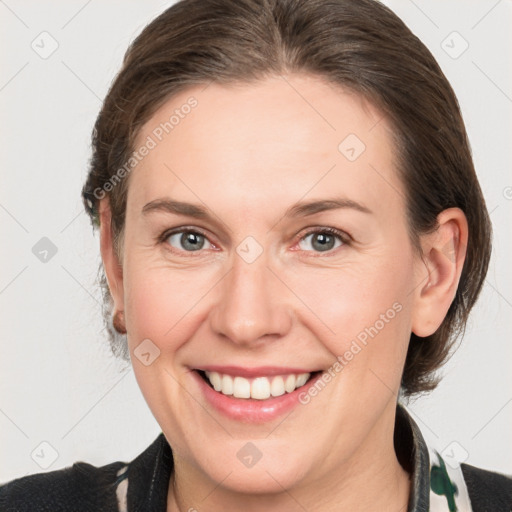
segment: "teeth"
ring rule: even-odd
[[[285,391],[289,393],[293,391],[295,391],[294,390],[296,386],[296,379],[295,375],[291,374],[289,375],[288,375],[284,383]]]
[[[238,376],[233,379],[233,396],[239,398],[250,398],[251,394],[251,385],[250,381],[244,378]],[[223,382],[225,378],[231,378],[227,376],[224,375]]]
[[[255,379],[254,379],[251,385],[251,398],[256,399],[262,400],[267,399],[271,396],[271,385],[268,378],[264,377],[260,377]]]
[[[233,379],[229,376],[224,374],[221,378],[221,388],[219,391],[226,395],[233,395],[234,391],[234,386]]]
[[[216,391],[220,391],[222,388],[222,380],[220,375],[216,372],[212,372],[209,377],[209,379],[212,385]]]
[[[297,376],[296,385],[296,387],[300,387],[304,385],[307,381],[309,377],[309,374],[301,374]]]
[[[237,398],[250,398],[260,400],[264,400],[273,397],[278,397],[286,393],[290,393],[307,382],[311,374],[310,373],[296,374],[291,374],[283,376],[265,377],[259,377],[252,379],[247,379],[239,376],[233,377],[229,375],[216,372],[204,372],[215,390],[225,395],[233,396]]]
[[[282,376],[278,376],[273,378],[270,388],[270,392],[273,397],[282,396],[285,392],[284,380]]]

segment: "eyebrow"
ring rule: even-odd
[[[368,207],[355,201],[345,198],[333,198],[296,203],[287,209],[283,217],[293,218],[310,216],[322,212],[337,209],[352,209],[363,213],[370,214],[374,213]],[[212,215],[210,215],[209,210],[201,205],[185,202],[173,200],[169,198],[160,198],[147,203],[142,209],[142,214],[146,215],[152,212],[161,212],[187,216],[199,219],[213,220]]]

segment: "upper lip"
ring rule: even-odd
[[[285,375],[294,374],[314,373],[316,370],[293,367],[262,366],[256,367],[226,366],[227,365],[207,365],[195,368],[194,369],[196,370],[212,372],[234,376],[238,376],[247,378],[251,378],[267,376]]]

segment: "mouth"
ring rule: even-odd
[[[304,373],[291,373],[279,375],[264,375],[248,378],[238,375],[233,375],[216,371],[210,371],[197,369],[195,370],[208,386],[218,393],[228,397],[250,400],[250,399],[263,401],[268,400],[292,393],[305,386],[313,379],[321,373],[321,371],[316,371]]]

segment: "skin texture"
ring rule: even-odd
[[[251,84],[194,86],[171,98],[144,127],[137,138],[139,144],[192,95],[199,102],[131,172],[121,262],[112,249],[108,197],[101,202],[101,251],[115,308],[124,311],[134,372],[145,399],[173,449],[176,470],[169,484],[168,510],[312,510],[407,510],[410,479],[398,462],[392,445],[396,402],[411,330],[422,337],[436,331],[452,302],[461,272],[467,238],[466,219],[458,208],[441,212],[438,231],[421,237],[423,258],[412,246],[407,229],[405,193],[396,171],[389,125],[376,108],[356,96],[312,76],[299,74],[268,78]],[[327,370],[364,329],[374,325],[395,303],[401,309],[307,405],[300,405],[275,421],[257,424],[232,420],[213,409],[201,394],[189,370],[212,363],[249,367],[268,365]],[[295,202],[340,197],[363,204],[371,213],[345,208],[320,212],[306,217],[288,218],[284,214]],[[160,212],[140,213],[146,203],[163,197],[200,204],[210,210],[213,221]],[[176,236],[157,242],[164,231],[182,226],[206,235],[200,251],[187,250]],[[356,134],[367,148],[352,162],[337,147],[350,134]],[[338,238],[323,252],[317,236],[307,231],[331,227],[347,234],[345,244]],[[157,346],[161,354],[146,367],[132,353],[145,338]],[[263,456],[251,469],[243,466],[236,453],[250,440]],[[250,264],[235,250],[250,235],[264,251]]]

